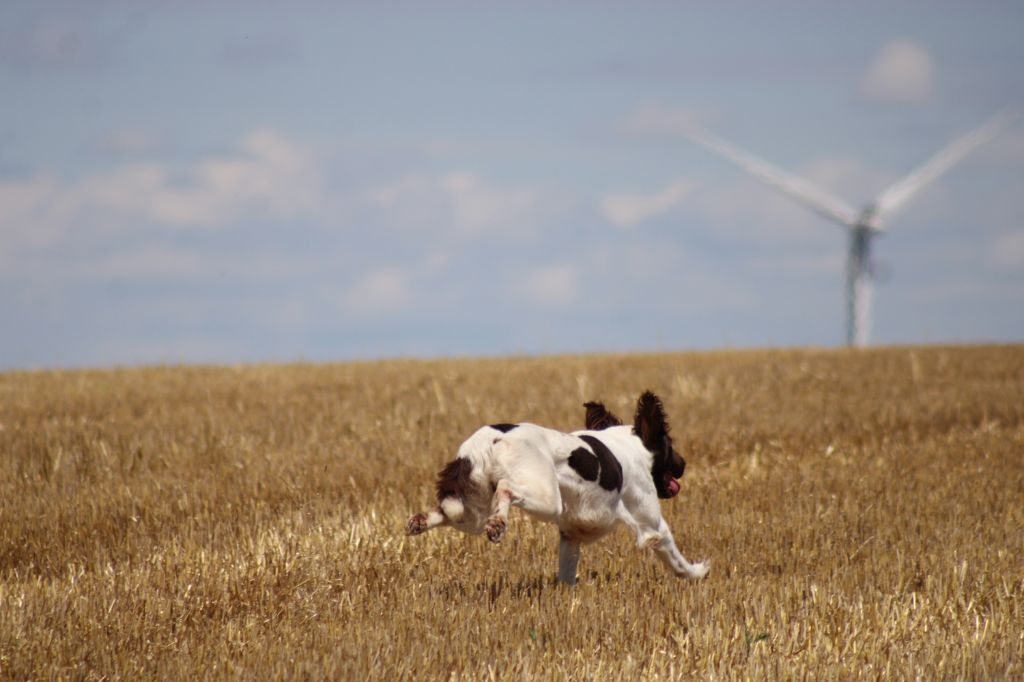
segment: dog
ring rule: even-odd
[[[581,545],[598,540],[622,523],[636,533],[638,547],[648,547],[677,576],[698,579],[708,574],[709,562],[690,563],[678,550],[669,527],[662,516],[658,499],[673,498],[680,490],[679,479],[686,469],[683,457],[674,449],[661,399],[648,390],[638,398],[633,427],[625,425],[599,402],[585,402],[585,430],[567,433],[527,423],[498,423],[480,428],[461,445],[455,458],[440,471],[436,485],[437,506],[409,517],[406,527],[407,535],[418,535],[439,526],[450,526],[470,534],[485,533],[491,542],[500,543],[508,528],[510,507],[518,507],[537,519],[555,524],[560,531],[558,581],[574,586]]]

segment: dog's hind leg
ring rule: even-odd
[[[491,542],[500,542],[507,527],[509,506],[516,505],[536,518],[546,521],[554,521],[561,513],[562,501],[552,459],[531,445],[510,439],[495,442],[492,453],[502,470],[502,477],[495,482],[491,505],[491,514],[486,523],[485,530]]]
[[[561,499],[556,483],[549,486],[537,485],[530,487],[518,484],[507,478],[503,478],[496,484],[491,506],[491,514],[486,523],[485,528],[489,540],[496,543],[501,541],[507,528],[509,510],[512,505],[520,508],[538,518],[549,521],[555,519],[561,511]]]
[[[558,581],[564,584],[571,586],[575,585],[577,567],[580,556],[580,545],[579,541],[572,540],[564,534],[560,532]]]
[[[413,515],[408,519],[406,526],[406,531],[407,535],[418,535],[438,526],[447,524],[448,520],[442,511],[440,507],[435,507],[425,512],[421,512]]]
[[[509,507],[512,503],[520,499],[508,480],[502,479],[497,484],[492,498],[491,513],[485,525],[485,531],[489,540],[495,543],[501,542],[507,527]]]

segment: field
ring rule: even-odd
[[[200,368],[0,373],[0,678],[598,679],[725,678],[887,679],[894,677],[993,679],[1024,678],[1024,346],[833,351],[778,351]],[[680,495],[662,506],[686,558],[712,560],[712,572],[700,583],[676,579],[624,530],[584,550],[575,590],[554,585],[558,533],[515,512],[502,545],[443,529],[412,539],[402,534],[406,517],[431,502],[434,475],[477,426],[494,421],[531,421],[568,430],[582,427],[582,400],[598,398],[625,417],[644,387],[661,394],[688,467]]]

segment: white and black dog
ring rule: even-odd
[[[701,578],[709,571],[707,562],[691,564],[677,549],[670,529],[661,514],[658,498],[671,498],[677,494],[686,463],[673,446],[662,404],[657,396],[648,391],[639,396],[633,427],[624,425],[600,403],[586,402],[586,430],[567,433],[530,424],[498,424],[482,427],[460,446],[457,457],[440,472],[436,485],[438,505],[428,511],[415,514],[406,522],[409,536],[447,524],[472,535],[486,532],[491,542],[500,542],[506,530],[510,505],[520,507],[532,516],[558,525],[560,533],[558,580],[574,585],[581,544],[600,539],[621,522],[636,532],[639,547],[649,547],[678,577]]]

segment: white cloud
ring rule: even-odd
[[[664,214],[686,197],[690,190],[690,184],[681,179],[673,182],[663,189],[653,194],[627,193],[614,193],[606,196],[601,200],[600,207],[603,214],[608,221],[620,227],[630,227],[649,219]]]
[[[136,206],[143,215],[168,224],[214,225],[239,219],[244,216],[261,215],[283,218],[307,215],[318,206],[321,186],[318,170],[310,154],[279,134],[269,131],[257,131],[245,136],[241,146],[243,154],[208,159],[189,171],[181,188],[170,182],[166,174],[156,175],[141,187],[152,209],[148,211],[141,205]]]
[[[441,179],[441,187],[451,195],[454,203],[456,220],[467,231],[483,231],[496,227],[506,227],[520,221],[530,220],[539,203],[536,193],[532,190],[519,188],[499,188],[487,185],[476,174],[449,174]]]
[[[525,231],[533,227],[554,209],[554,202],[535,189],[522,187],[501,187],[488,182],[473,172],[451,172],[438,175],[416,174],[407,175],[394,182],[373,188],[366,193],[370,202],[378,208],[388,209],[393,214],[386,222],[394,225],[408,227],[435,226],[440,220],[463,234],[496,231]]]
[[[404,175],[391,182],[373,186],[342,186],[327,192],[323,159],[291,139],[271,130],[254,131],[243,136],[235,150],[209,156],[188,164],[136,160],[120,163],[79,179],[67,180],[45,171],[26,178],[0,180],[0,255],[17,253],[27,248],[47,248],[70,234],[90,235],[138,232],[156,227],[183,229],[230,227],[256,220],[314,220],[321,226],[430,230],[434,236],[502,232],[515,235],[532,232],[565,210],[567,202],[555,193],[530,187],[498,185],[471,171]],[[110,142],[124,149],[141,149],[152,140],[128,133],[114,136]]]
[[[47,245],[73,228],[92,225],[103,231],[149,223],[171,226],[217,227],[248,217],[294,218],[311,214],[320,205],[322,183],[316,163],[307,151],[275,132],[255,131],[243,138],[238,152],[205,159],[179,170],[161,163],[133,163],[72,182],[64,182],[44,172],[26,180],[0,182],[0,234],[22,244]]]
[[[389,267],[373,271],[360,278],[344,293],[342,300],[342,309],[344,313],[365,317],[371,317],[381,314],[390,314],[402,309],[411,301],[411,294],[408,274],[397,268]]]
[[[549,307],[565,307],[577,301],[579,296],[579,271],[575,266],[567,264],[560,264],[541,268],[529,272],[514,288],[514,293],[524,296],[534,303]]]
[[[886,102],[907,103],[914,103],[928,100],[932,94],[933,84],[933,66],[930,54],[922,45],[909,40],[894,40],[883,47],[866,72],[861,83],[861,93],[869,99]]]

